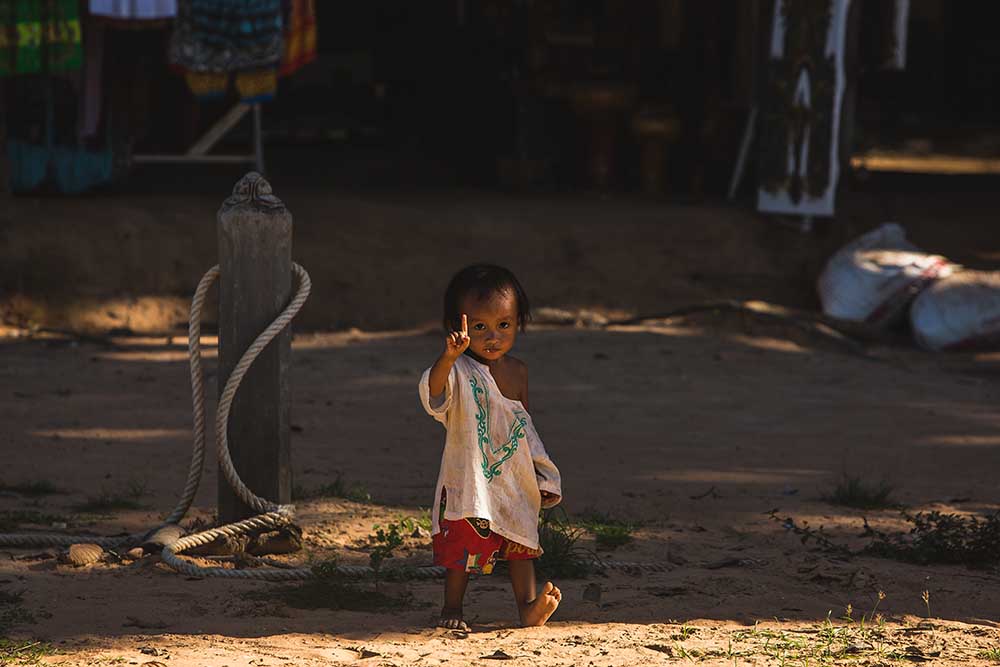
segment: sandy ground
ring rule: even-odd
[[[854,355],[829,340],[737,315],[708,314],[619,328],[533,327],[517,346],[531,368],[533,418],[564,476],[565,510],[575,518],[595,511],[637,524],[632,542],[600,556],[663,565],[660,572],[559,580],[565,601],[545,629],[519,629],[508,585],[501,575],[473,581],[466,611],[475,631],[464,639],[429,627],[442,598],[439,582],[383,583],[380,591],[401,604],[372,611],[351,610],[351,600],[314,587],[185,578],[152,558],[73,569],[42,548],[0,549],[0,635],[53,647],[43,663],[81,665],[462,665],[509,658],[512,665],[818,664],[828,643],[850,664],[989,664],[1000,656],[1000,573],[955,566],[919,566],[866,556],[844,559],[806,543],[767,514],[821,526],[837,541],[860,549],[863,517],[884,530],[908,528],[895,509],[861,512],[822,501],[844,474],[892,484],[894,497],[912,511],[989,512],[997,508],[999,354],[924,354],[901,343]],[[843,238],[890,218],[904,222],[917,244],[971,266],[990,267],[1000,255],[990,197],[862,196],[844,204],[842,225],[824,237],[811,237],[754,219],[744,208],[598,199],[563,201],[490,197],[336,196],[275,186],[296,218],[296,259],[309,269],[316,288],[297,325],[292,368],[294,484],[311,491],[338,479],[369,492],[374,502],[316,497],[296,502],[306,549],[285,559],[302,564],[335,557],[342,563],[367,563],[373,524],[422,515],[432,498],[443,434],[416,402],[416,379],[438,352],[441,337],[422,328],[437,319],[440,284],[468,259],[493,259],[513,266],[537,305],[645,314],[716,298],[758,298],[799,307],[815,307],[812,282],[822,260]],[[17,530],[112,534],[149,528],[170,511],[182,491],[189,463],[191,408],[183,321],[191,291],[214,260],[214,217],[221,195],[8,200],[0,216],[0,272],[7,321],[94,331],[122,328],[162,334],[114,337],[105,344],[6,328],[0,341],[0,519],[25,511],[41,515]],[[215,502],[216,467],[210,463],[186,525],[211,518]],[[78,509],[88,498],[133,492],[142,508],[99,512]],[[430,563],[429,539],[408,538],[396,561]],[[46,482],[59,492],[40,496],[22,493],[25,486]],[[883,626],[859,623],[877,607]],[[586,533],[579,546],[596,548]],[[854,622],[841,619],[850,604]]]
[[[822,502],[842,471],[893,483],[898,500],[913,509],[966,512],[996,509],[998,355],[934,356],[899,348],[876,350],[866,359],[777,327],[731,317],[706,316],[614,329],[538,328],[522,338],[518,347],[532,369],[535,420],[565,478],[565,507],[572,516],[595,509],[639,523],[633,542],[603,557],[666,564],[665,572],[560,581],[566,600],[545,629],[518,629],[508,587],[501,577],[478,579],[471,588],[467,611],[475,632],[464,639],[428,627],[441,598],[438,582],[384,584],[383,592],[410,600],[407,607],[380,613],[299,607],[278,584],[188,579],[151,560],[73,569],[40,549],[4,550],[0,564],[0,592],[19,594],[34,621],[17,624],[11,634],[50,642],[59,652],[42,660],[62,664],[276,665],[289,664],[469,664],[499,651],[517,665],[639,665],[693,659],[712,664],[779,664],[782,650],[800,662],[810,649],[785,644],[815,641],[829,611],[836,620],[851,603],[856,618],[872,609],[884,590],[885,644],[878,649],[856,640],[857,659],[872,664],[909,653],[942,664],[966,664],[1000,643],[999,574],[957,567],[908,565],[866,556],[843,561],[807,545],[766,515],[770,509],[826,528],[834,537],[857,547],[862,513]],[[68,530],[111,534],[150,526],[171,508],[184,483],[190,447],[186,350],[179,340],[122,338],[109,347],[61,340],[9,341],[0,347],[6,486],[46,479],[65,492],[33,499],[8,490],[0,500],[1,509],[36,511],[65,519]],[[439,347],[438,336],[419,332],[299,334],[294,343],[294,467],[296,484],[313,489],[341,475],[371,492],[377,504],[318,498],[298,504],[307,547],[292,562],[338,555],[342,563],[364,563],[372,524],[419,514],[431,499],[442,433],[417,405],[414,382]],[[120,492],[132,485],[143,489],[140,501],[150,509],[92,515],[72,508],[102,490]],[[214,471],[210,465],[192,516],[208,516],[214,503]],[[429,540],[409,539],[402,555],[415,564],[430,562]],[[864,513],[878,526],[902,525],[892,509]],[[598,602],[583,592],[595,583],[602,593]],[[920,594],[930,592],[930,619]]]

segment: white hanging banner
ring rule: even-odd
[[[762,107],[760,146],[760,172],[757,209],[763,212],[807,216],[833,216],[839,172],[838,152],[841,109],[845,84],[844,53],[849,0],[810,1],[776,0],[772,24],[772,34],[766,73],[766,86]]]
[[[891,40],[891,57],[887,64],[891,69],[904,70],[906,66],[907,33],[910,8],[910,0],[895,0]]]
[[[177,0],[90,0],[89,5],[90,13],[94,15],[127,20],[145,20],[171,18],[175,17],[177,12]]]

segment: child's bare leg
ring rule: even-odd
[[[470,627],[463,621],[463,602],[470,574],[461,570],[447,569],[445,577],[445,598],[438,626],[450,629],[468,632]]]
[[[539,626],[545,624],[560,603],[562,593],[550,582],[546,582],[540,594],[536,595],[536,583],[534,565],[531,560],[508,560],[512,588],[518,607],[521,624],[525,626]]]

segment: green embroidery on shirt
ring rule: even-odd
[[[489,433],[489,395],[485,380],[481,384],[477,382],[476,375],[471,375],[469,379],[477,409],[476,417],[478,445],[482,456],[481,467],[485,478],[488,482],[501,474],[501,467],[516,451],[520,442],[525,436],[525,429],[527,422],[526,414],[520,410],[514,410],[514,420],[511,426],[507,441],[499,446],[494,445]],[[495,459],[491,464],[490,459],[491,454]],[[481,394],[485,400],[480,400]]]

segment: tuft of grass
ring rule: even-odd
[[[785,529],[800,536],[802,544],[813,542],[825,551],[847,557],[858,555],[869,555],[918,564],[958,564],[974,568],[989,568],[1000,564],[1000,511],[984,516],[964,516],[933,511],[913,514],[904,511],[900,514],[912,526],[909,532],[886,533],[871,527],[865,518],[862,535],[871,541],[862,550],[854,551],[833,541],[823,531],[823,527],[814,530],[804,520],[800,526],[791,516],[781,520],[776,509],[767,513],[771,519],[780,522]]]
[[[54,655],[58,652],[48,643],[35,640],[14,640],[0,637],[0,667],[5,667],[9,665],[33,665],[40,664],[41,659],[46,656]]]
[[[977,657],[996,663],[1000,663],[1000,647],[990,647],[981,651],[977,655]]]
[[[632,541],[632,532],[638,527],[636,523],[613,518],[605,514],[594,512],[589,512],[578,519],[578,524],[588,532],[594,535],[597,549],[613,550]]]
[[[363,485],[357,484],[348,484],[338,471],[335,481],[312,489],[307,489],[299,485],[294,486],[292,494],[293,499],[302,500],[314,498],[340,498],[362,503],[373,503],[373,497]]]
[[[880,590],[871,610],[855,620],[852,605],[848,605],[839,622],[833,620],[831,611],[820,626],[807,629],[783,630],[762,629],[756,623],[752,629],[736,631],[730,635],[728,651],[724,655],[732,659],[753,657],[760,654],[779,664],[841,664],[844,660],[855,664],[883,664],[888,661],[905,659],[903,646],[894,642],[881,614],[877,613],[878,606],[887,596]],[[898,639],[904,644],[911,643],[904,635]],[[738,647],[747,644],[747,649]]]
[[[23,591],[15,593],[9,593],[5,591],[0,591],[0,635],[6,634],[13,626],[29,623],[34,623],[35,619],[33,615],[22,606]],[[0,665],[5,664],[0,657]]]
[[[67,522],[66,518],[58,515],[48,514],[36,511],[24,510],[14,510],[10,511],[0,511],[0,532],[9,532],[17,530],[23,525],[28,524],[49,526],[53,523],[58,522]]]
[[[312,564],[315,578],[297,585],[286,586],[274,589],[270,588],[249,592],[244,597],[257,601],[278,599],[288,606],[301,609],[326,609],[385,613],[396,612],[404,609],[420,606],[409,592],[396,596],[385,594],[377,589],[373,591],[365,588],[354,581],[347,581],[337,570],[338,562],[336,557]]]
[[[346,582],[327,579],[313,579],[297,586],[288,586],[271,591],[269,596],[275,596],[290,607],[301,609],[325,609],[383,613],[395,612],[417,606],[410,593],[395,596]],[[265,588],[261,593],[268,593]]]
[[[564,510],[558,507],[543,511],[539,526],[539,540],[543,553],[537,560],[536,564],[539,570],[552,577],[569,578],[583,578],[595,572],[596,555],[577,545],[585,529],[574,525],[569,521]]]
[[[115,511],[144,509],[144,505],[138,501],[148,494],[145,483],[132,479],[125,488],[115,490],[104,487],[97,496],[88,497],[86,501],[74,507],[77,512],[97,514]]]
[[[374,573],[376,591],[378,591],[379,577],[383,563],[387,560],[395,556],[394,551],[403,544],[406,528],[401,521],[397,523],[390,523],[384,528],[377,524],[373,526],[373,532],[369,539],[373,546],[369,555],[370,565]]]
[[[858,476],[850,476],[845,473],[831,493],[822,497],[823,500],[832,504],[859,509],[882,509],[899,507],[899,503],[892,498],[894,487],[885,480],[880,480],[877,484],[869,482]]]
[[[12,484],[0,483],[0,491],[14,492],[24,496],[34,497],[48,495],[61,494],[65,492],[48,480],[36,480],[32,481],[25,481]]]
[[[908,533],[885,533],[871,528],[866,521],[863,536],[868,537],[873,541],[864,549],[865,553],[882,557],[921,564],[962,564],[970,567],[985,568],[1000,564],[1000,511],[984,516],[964,516],[933,511],[912,515],[903,511],[902,516],[913,526]]]

